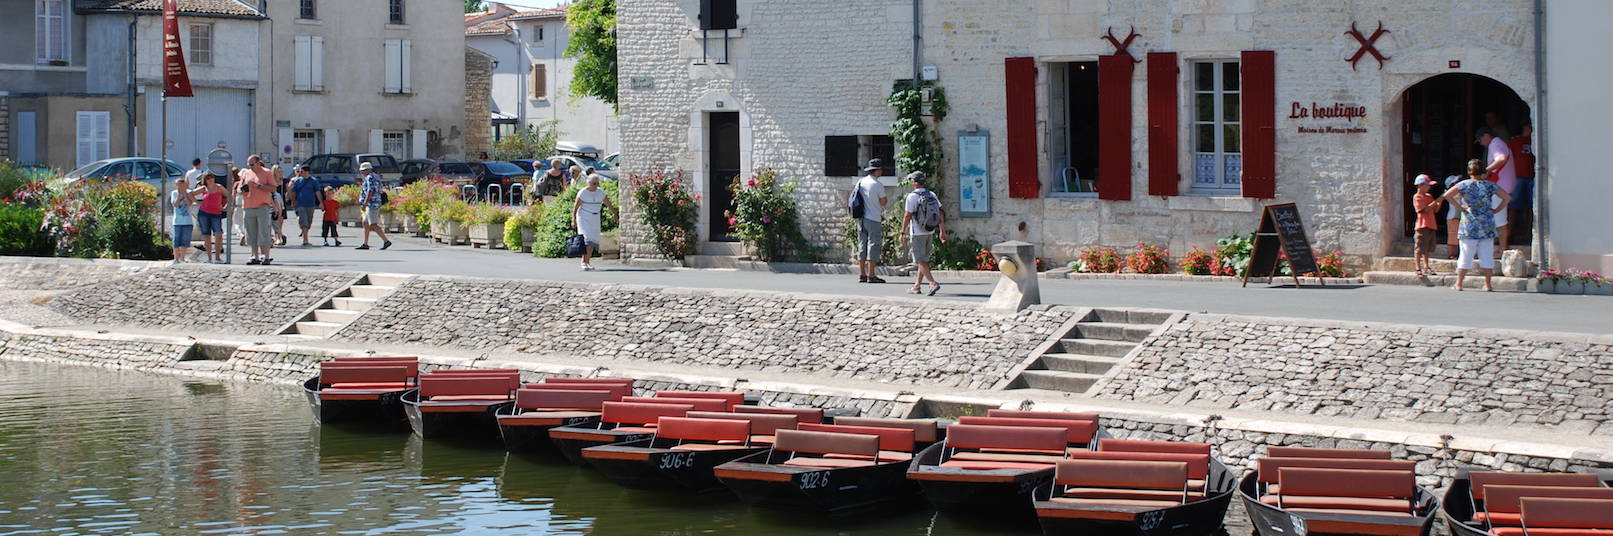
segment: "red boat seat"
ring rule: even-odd
[[[1277,458],[1267,457],[1256,460],[1257,481],[1275,485],[1282,470],[1288,468],[1357,469],[1363,470],[1414,471],[1415,462],[1406,460],[1359,459],[1345,458]],[[1278,494],[1282,490],[1268,486],[1267,494]]]
[[[416,358],[336,358],[336,359],[319,363],[320,370],[340,368],[394,367],[400,366],[406,368],[405,377],[409,379],[415,379],[419,374],[419,364]]]
[[[724,400],[709,398],[685,398],[663,397],[645,397],[631,396],[622,398],[621,402],[680,404],[691,405],[698,411],[726,412],[728,405]]]
[[[541,383],[552,384],[586,384],[609,385],[627,385],[630,389],[635,381],[630,378],[575,378],[553,377],[546,377],[541,380]]]
[[[331,384],[326,390],[333,389],[340,390],[344,389],[349,390],[384,390],[388,391],[405,390],[412,387],[408,383],[402,382],[345,382]]]
[[[512,391],[519,387],[517,378],[514,382],[509,377],[461,375],[439,376],[428,374],[420,377],[420,396],[425,399],[438,400],[448,400],[452,397],[472,396],[485,398],[490,397],[510,398]]]
[[[670,450],[683,451],[708,451],[737,450],[754,448],[746,445],[728,444],[687,443],[670,447]]]
[[[1039,454],[1021,454],[994,452],[975,452],[961,451],[953,454],[949,459],[954,460],[1002,462],[1023,462],[1052,464],[1068,458],[1055,455]]]
[[[724,401],[725,405],[719,409],[715,409],[710,411],[731,411],[734,406],[744,403],[744,393],[736,391],[657,391],[653,397],[660,398],[705,399],[715,399]]]
[[[438,402],[501,402],[509,400],[509,396],[491,395],[439,395],[431,398],[423,403]]]
[[[1261,502],[1287,509],[1305,509],[1338,510],[1350,512],[1398,512],[1410,514],[1416,506],[1413,502],[1416,491],[1415,476],[1412,471],[1384,470],[1334,469],[1301,467],[1288,467],[1280,470],[1279,477],[1282,494],[1261,496]]]
[[[1496,526],[1519,526],[1521,522],[1521,498],[1572,498],[1595,499],[1613,499],[1613,488],[1601,487],[1520,486],[1497,485],[1485,485],[1483,511],[1475,514],[1474,521],[1487,522]]]
[[[546,424],[554,424],[553,422],[541,423],[531,421],[549,421],[598,417],[601,413],[590,411],[560,410],[528,409],[522,413],[514,415],[499,415],[499,423],[519,426],[524,424],[534,426]]]
[[[1497,528],[1492,531],[1499,536],[1525,535],[1530,536],[1602,536],[1613,535],[1613,499],[1525,497],[1521,499],[1522,521],[1523,528],[1514,533],[1511,528]]]
[[[1138,513],[1172,507],[1180,505],[1181,501],[1165,500],[1110,499],[1092,499],[1057,497],[1050,500],[1053,506],[1038,506],[1037,513],[1039,517],[1092,519],[1119,521],[1132,521]]]
[[[1347,449],[1301,447],[1282,447],[1274,446],[1268,448],[1267,457],[1321,458],[1343,458],[1366,459],[1391,459],[1392,453],[1387,450]]]
[[[620,426],[609,429],[616,432],[627,433],[652,434],[656,432],[656,429],[651,427],[635,426]]]
[[[1174,501],[1179,505],[1184,494],[1179,490],[1154,490],[1099,488],[1079,488],[1074,487],[1065,489],[1061,496],[1071,498],[1094,499],[1126,499],[1149,500],[1163,500]],[[1189,501],[1201,500],[1205,496],[1203,492],[1189,490],[1186,495]]]
[[[600,391],[609,393],[608,401],[619,401],[625,397],[632,396],[632,388],[626,385],[598,384],[552,383],[528,383],[521,386],[522,390],[547,391]]]
[[[1040,419],[1086,421],[1099,421],[1099,414],[1095,412],[1068,412],[992,409],[988,409],[986,417],[1027,418]]]
[[[712,411],[692,411],[686,417],[746,421],[750,423],[752,434],[756,436],[772,436],[779,430],[796,429],[797,416],[788,414],[735,413]]]
[[[328,367],[321,364],[319,384],[324,385],[347,384],[391,384],[406,385],[410,377],[406,366],[399,365],[375,366],[340,366]]]
[[[833,469],[838,468],[865,467],[876,465],[875,461],[869,459],[825,458],[797,457],[783,462],[782,465],[825,468]]]
[[[1093,460],[1065,460],[1058,462],[1054,481],[1055,485],[1067,487],[1065,492],[1049,501],[1038,505],[1038,514],[1045,517],[1116,520],[1131,520],[1136,513],[1181,505],[1189,496],[1185,489],[1187,478],[1187,465],[1181,462]]]
[[[895,451],[910,453],[914,450],[916,433],[913,429],[866,426],[811,424],[803,424],[798,427],[799,430],[855,434],[879,436],[879,450],[884,451]]]
[[[684,404],[650,403],[616,402],[605,402],[601,404],[602,410],[602,422],[614,424],[629,424],[642,425],[656,422],[663,416],[681,417],[694,409],[692,405]]]
[[[1048,469],[1056,465],[1056,460],[1051,460],[1046,463],[1012,462],[982,461],[951,460],[942,463],[939,467],[972,470],[997,470],[1001,469],[1032,470]]]
[[[1603,483],[1598,475],[1587,473],[1525,473],[1503,472],[1476,472],[1469,472],[1470,492],[1474,500],[1482,501],[1486,500],[1486,488],[1495,485],[1565,487],[1604,487]]]
[[[914,441],[919,442],[931,443],[939,440],[939,426],[935,420],[919,419],[905,419],[858,417],[837,417],[834,421],[834,425],[856,426],[886,428],[906,428],[914,431]]]
[[[772,448],[777,452],[788,452],[796,455],[792,459],[800,458],[799,454],[815,454],[819,455],[834,454],[852,455],[867,459],[878,461],[877,456],[880,450],[881,437],[873,435],[801,430],[779,430]]]
[[[566,409],[599,411],[604,402],[611,401],[612,393],[605,391],[562,390],[542,389],[529,389],[525,387],[516,391],[516,407],[523,409]]]
[[[1085,421],[1021,418],[1015,417],[988,417],[966,416],[958,418],[958,423],[964,425],[982,425],[1006,427],[1054,427],[1066,430],[1067,434],[1066,442],[1071,445],[1086,445],[1091,443],[1096,435],[1097,427],[1096,421]]]
[[[1314,509],[1331,509],[1355,511],[1365,511],[1409,513],[1412,505],[1409,500],[1350,497],[1324,497],[1279,495],[1266,495],[1261,497],[1261,503],[1273,506],[1281,506],[1287,509],[1305,508]]]
[[[1099,451],[1162,453],[1175,453],[1192,454],[1208,456],[1211,454],[1211,445],[1206,443],[1113,439],[1103,439],[1098,442]]]
[[[1348,515],[1343,519],[1306,519],[1308,532],[1312,534],[1346,534],[1370,536],[1422,536],[1424,533],[1420,524],[1406,522],[1414,518],[1409,513],[1376,512],[1345,510],[1317,509],[1288,509],[1289,512],[1299,514],[1321,514]]]
[[[959,424],[949,427],[945,444],[949,449],[1008,449],[1021,452],[1062,456],[1067,445],[1068,431],[1062,428],[1008,426]]]
[[[1210,459],[1208,454],[1195,454],[1172,452],[1151,452],[1111,451],[1107,450],[1093,451],[1081,449],[1070,449],[1066,454],[1072,459],[1110,460],[1129,461],[1160,461],[1179,462],[1187,464],[1189,480],[1203,481],[1208,478]]]
[[[765,414],[794,415],[799,423],[821,423],[823,419],[823,410],[818,408],[794,408],[747,405],[735,405],[731,411],[738,413]]]
[[[664,416],[659,418],[656,430],[656,440],[666,439],[684,441],[695,441],[715,443],[721,441],[731,441],[744,442],[751,436],[751,422],[742,420],[710,419]]]

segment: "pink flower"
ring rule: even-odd
[[[747,186],[751,187],[755,187],[757,182],[753,179],[751,179],[747,181]]]
[[[733,226],[737,224],[737,219],[732,217],[729,217],[727,221],[729,226]]]
[[[773,221],[771,217],[769,216],[762,216],[761,221],[765,224],[769,224]]]
[[[682,206],[686,204],[685,200],[680,199],[679,201],[678,199],[677,205]]]

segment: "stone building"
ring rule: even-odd
[[[1528,0],[1314,2],[1299,0],[1173,0],[1036,2],[939,0],[852,0],[843,2],[622,0],[620,10],[623,145],[630,172],[677,168],[691,173],[705,198],[700,232],[704,251],[725,251],[724,186],[733,176],[766,166],[796,179],[810,239],[837,244],[854,161],[891,151],[887,135],[895,112],[884,103],[894,83],[919,77],[945,89],[952,113],[938,126],[947,155],[943,185],[953,230],[985,241],[1024,239],[1055,260],[1068,260],[1088,244],[1128,247],[1140,241],[1166,246],[1176,255],[1255,228],[1264,204],[1294,201],[1318,250],[1341,250],[1357,265],[1409,249],[1411,178],[1422,172],[1438,177],[1459,173],[1467,159],[1484,156],[1472,138],[1490,115],[1513,134],[1538,115],[1537,37],[1556,38],[1537,30],[1536,3]],[[1606,220],[1606,211],[1551,211],[1565,194],[1543,183],[1542,215],[1550,213],[1557,233]],[[1534,248],[1589,267],[1609,262],[1613,244],[1603,237],[1577,240],[1574,253],[1551,248],[1556,236]],[[1574,0],[1545,4],[1571,21],[1607,10],[1603,3]],[[979,186],[959,184],[960,165],[984,170]],[[1558,54],[1582,56],[1592,50],[1577,42]],[[960,140],[980,149],[960,159]],[[1514,246],[1528,246],[1531,233],[1518,232]],[[1557,155],[1559,163],[1595,155]],[[714,16],[702,17],[701,4],[714,5]]]
[[[496,59],[492,81],[493,127],[495,140],[523,128],[553,121],[562,139],[589,143],[608,154],[619,150],[618,126],[614,108],[609,103],[594,97],[575,97],[569,93],[576,60],[563,55],[570,41],[565,7],[519,11],[498,3],[491,3],[485,12],[466,15],[466,44],[492,56]]]

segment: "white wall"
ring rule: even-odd
[[[1607,162],[1606,126],[1613,123],[1613,107],[1604,106],[1608,86],[1613,88],[1613,64],[1597,56],[1613,47],[1604,23],[1613,19],[1613,3],[1602,0],[1552,0],[1546,3],[1545,20],[1546,77],[1544,83],[1547,93],[1544,116],[1536,137],[1544,168],[1552,259],[1551,264],[1558,268],[1580,268],[1613,274],[1613,234],[1609,233],[1613,202]]]
[[[518,36],[468,36],[465,44],[497,57],[498,64],[493,75],[492,101],[497,112],[520,117],[523,105],[527,124],[534,125],[553,120],[558,121],[562,139],[591,143],[606,153],[618,151],[620,144],[617,134],[615,112],[609,104],[597,98],[573,98],[569,89],[576,60],[563,57],[569,35],[563,19],[513,21],[519,29],[519,45],[511,43]],[[547,65],[547,98],[537,99],[530,98],[530,67],[533,63]],[[538,25],[544,26],[544,40],[536,43],[532,39]]]

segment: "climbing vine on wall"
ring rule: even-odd
[[[931,178],[930,189],[938,191],[942,182],[939,178],[944,155],[943,140],[938,128],[949,110],[945,89],[930,82],[921,82],[916,88],[911,81],[901,81],[896,83],[887,103],[897,110],[897,117],[891,127],[891,137],[900,150],[897,156],[897,168],[906,172],[921,171]],[[935,128],[925,121],[923,95],[927,89],[931,96],[930,110]]]

